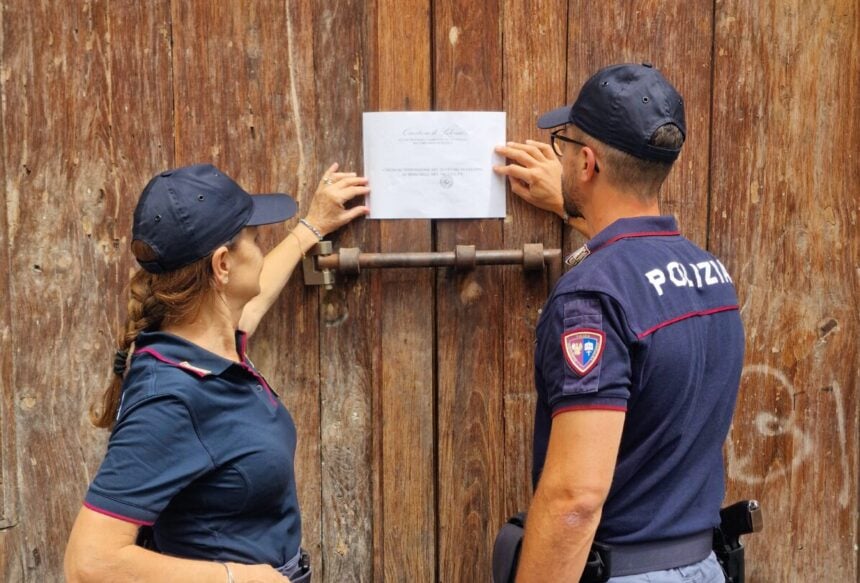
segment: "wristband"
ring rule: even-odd
[[[323,241],[324,237],[320,231],[306,220],[300,217],[299,222],[306,227],[316,236],[319,241]]]

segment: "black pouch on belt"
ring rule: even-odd
[[[522,512],[510,517],[502,527],[497,536],[494,544],[492,561],[493,583],[514,583],[525,525],[526,513]]]
[[[527,513],[523,512],[510,517],[502,527],[497,536],[494,544],[492,560],[493,583],[514,583],[516,575]],[[580,583],[600,583],[608,581],[610,573],[610,558],[611,554],[608,546],[596,541],[592,544]]]

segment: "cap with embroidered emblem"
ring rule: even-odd
[[[148,244],[155,256],[153,260],[137,260],[144,269],[152,273],[162,273],[180,268],[204,257],[232,239],[245,227],[281,222],[296,214],[297,205],[291,197],[283,193],[251,195],[228,176],[210,164],[197,164],[163,172],[152,178],[143,190],[134,213],[132,239]]]
[[[685,137],[686,132],[683,100],[678,92],[660,72],[649,63],[638,64],[618,64],[603,68],[584,83],[575,102],[543,114],[538,120],[538,128],[545,129],[572,124],[603,143],[641,159],[668,162],[674,161],[682,149],[663,148],[649,144],[658,127],[674,123]]]

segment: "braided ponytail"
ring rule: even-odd
[[[91,408],[90,415],[91,422],[97,427],[111,429],[114,423],[121,399],[121,389],[130,350],[140,332],[147,329],[158,329],[163,318],[163,309],[159,310],[155,303],[152,293],[151,280],[154,276],[143,270],[139,270],[132,276],[129,286],[129,295],[126,320],[118,335],[120,340],[113,364],[113,376],[102,398],[101,409]]]
[[[112,429],[115,422],[121,400],[123,381],[130,351],[140,332],[158,330],[164,326],[194,320],[197,316],[204,301],[213,288],[213,275],[210,255],[187,266],[161,274],[152,274],[140,268],[130,279],[126,321],[118,334],[120,341],[113,363],[113,375],[101,399],[100,407],[93,405],[90,410],[90,420],[96,427]],[[132,241],[132,251],[137,258],[144,261],[151,260],[155,255],[152,249],[142,241]],[[227,243],[228,249],[234,245],[232,241]]]

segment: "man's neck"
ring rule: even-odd
[[[606,189],[596,193],[592,198],[592,204],[582,210],[587,226],[588,233],[585,235],[591,238],[619,219],[649,216],[660,216],[660,210],[656,196],[646,201],[635,195],[628,194],[614,189]]]

